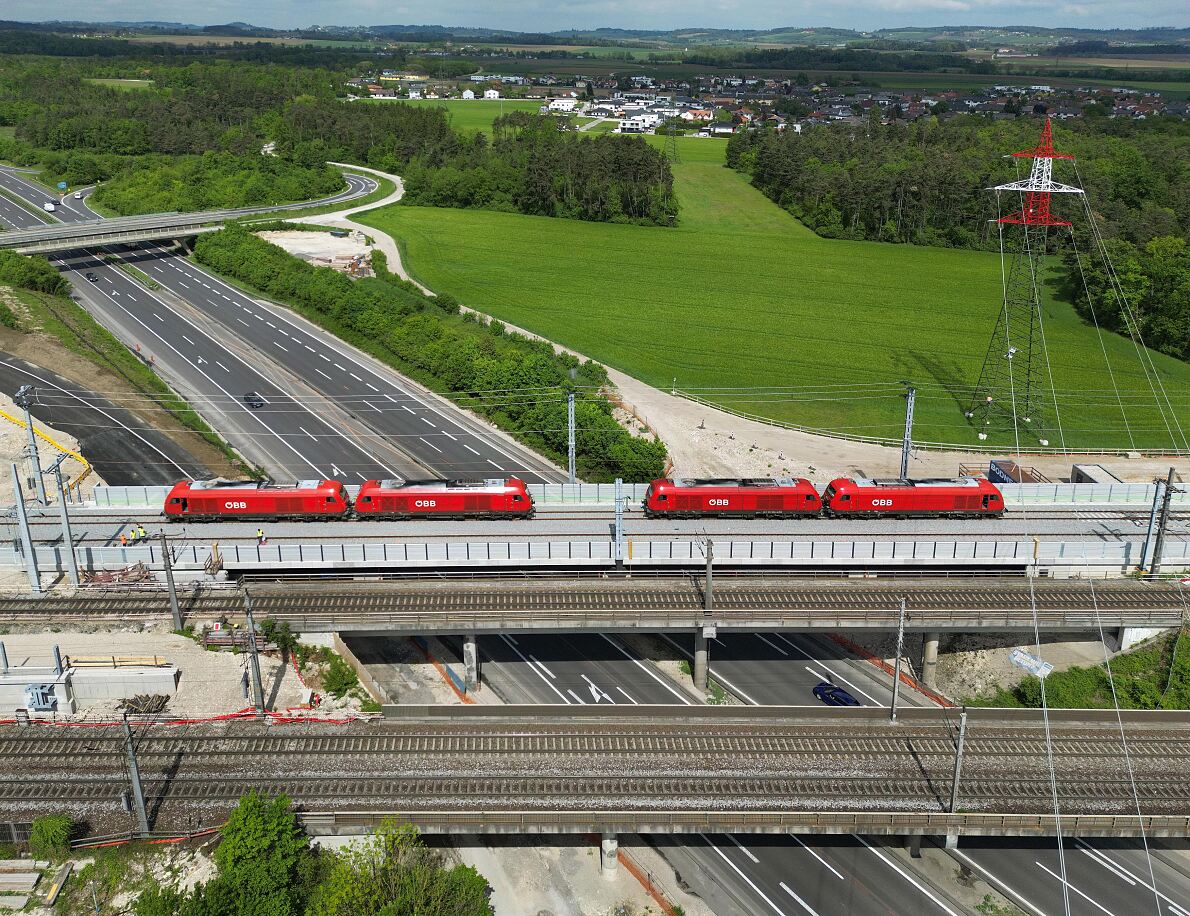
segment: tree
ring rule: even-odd
[[[471,867],[459,865],[446,869],[441,853],[425,847],[416,829],[410,825],[384,821],[373,835],[337,854],[331,870],[315,894],[307,910],[307,916],[403,916],[414,913],[424,916],[489,916],[494,912],[489,902],[490,889],[485,879]]]

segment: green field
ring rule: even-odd
[[[961,413],[978,373],[1000,304],[998,257],[987,253],[820,239],[722,164],[724,141],[682,138],[674,171],[681,209],[679,227],[671,229],[602,224],[493,212],[394,206],[365,215],[362,220],[392,233],[404,247],[408,268],[430,287],[457,296],[463,303],[553,339],[661,388],[705,389],[703,396],[743,411],[813,427],[855,434],[899,437],[904,405],[897,383],[908,378],[918,386],[916,434],[920,440],[977,444]],[[1082,325],[1068,303],[1046,302],[1046,331],[1068,446],[1129,446],[1095,331]],[[1104,341],[1138,447],[1171,445],[1129,341],[1107,333]],[[1190,425],[1190,365],[1155,355],[1167,389],[1180,406],[1182,423]],[[732,393],[733,388],[772,389]]]
[[[459,99],[445,100],[422,99],[418,100],[367,100],[372,104],[382,104],[387,105],[400,104],[442,107],[446,109],[452,126],[463,133],[474,133],[490,131],[493,121],[499,116],[516,111],[538,112],[543,102],[539,100],[515,100],[511,99],[493,100],[463,100]]]
[[[85,81],[93,84],[100,85],[119,90],[126,91],[149,89],[153,87],[154,81],[149,79],[115,78],[89,78],[84,80]]]

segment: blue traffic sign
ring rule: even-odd
[[[60,189],[65,190],[67,187],[67,183],[63,181],[62,181],[58,183],[57,187]]]

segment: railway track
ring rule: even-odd
[[[448,616],[550,613],[556,616],[572,613],[651,611],[698,611],[704,606],[700,579],[690,577],[665,583],[604,580],[604,587],[554,582],[469,582],[454,579],[437,585],[393,583],[378,588],[368,582],[356,587],[343,583],[275,589],[255,586],[251,592],[258,617],[295,618],[331,617],[345,622],[380,617],[441,615]],[[715,619],[729,619],[734,612],[775,611],[869,612],[895,610],[905,596],[910,613],[962,610],[991,612],[1031,608],[1034,596],[1039,614],[1074,611],[1187,610],[1184,592],[1171,584],[1124,582],[1094,585],[1073,580],[1050,584],[1035,583],[1032,593],[1025,583],[968,585],[851,582],[837,585],[755,585],[719,580],[715,590]],[[68,597],[0,598],[0,619],[124,619],[169,615],[168,597],[163,592],[101,593]],[[243,613],[243,597],[237,591],[181,595],[182,609],[187,616],[237,616]]]

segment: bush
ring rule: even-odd
[[[73,820],[66,814],[40,816],[33,821],[29,842],[30,851],[35,858],[56,860],[65,857],[69,851],[69,843],[74,826]]]
[[[323,685],[327,692],[339,698],[343,697],[346,693],[358,686],[359,682],[357,674],[351,666],[337,654],[331,652],[327,661],[327,667],[322,677]]]
[[[50,263],[46,258],[37,255],[25,256],[7,249],[0,249],[0,283],[35,291],[59,295],[68,295],[71,286]]]

